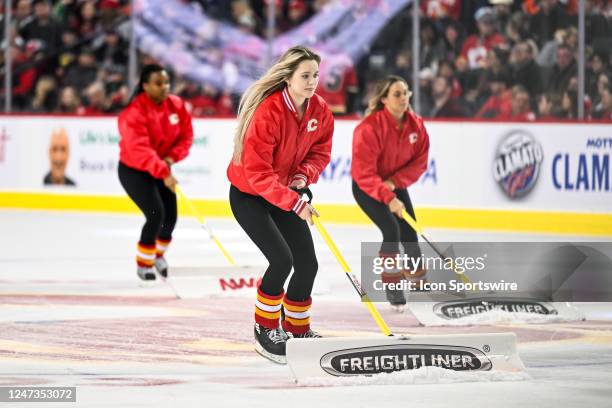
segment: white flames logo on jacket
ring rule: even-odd
[[[175,125],[179,123],[179,118],[178,114],[171,114],[169,117],[169,121],[171,125]]]
[[[414,133],[409,134],[409,140],[410,144],[415,144],[417,141],[417,133],[416,133],[412,132]]]
[[[310,132],[315,131],[318,127],[318,123],[317,119],[310,119],[307,124],[307,131]]]

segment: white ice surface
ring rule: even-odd
[[[444,407],[463,408],[486,407],[611,407],[612,395],[612,306],[608,304],[579,304],[588,322],[497,326],[489,330],[516,331],[519,337],[518,351],[527,368],[527,379],[505,378],[458,378],[453,374],[445,377],[434,372],[405,374],[402,381],[363,380],[352,383],[316,382],[305,387],[292,384],[287,368],[269,363],[251,351],[252,296],[196,301],[176,300],[168,285],[140,288],[134,274],[134,251],[143,217],[135,216],[80,213],[38,212],[0,210],[0,317],[0,386],[30,385],[77,386],[77,404],[43,404],[47,407],[267,407]],[[373,335],[376,329],[328,250],[313,230],[319,262],[318,291],[324,293],[315,299],[312,317],[324,335]],[[168,258],[172,265],[195,266],[224,261],[194,219],[180,219]],[[232,219],[211,219],[211,226],[241,264],[261,264],[265,261]],[[359,268],[359,242],[379,240],[378,232],[371,226],[326,225],[352,268]],[[431,230],[426,232],[437,241],[484,240],[546,240],[575,241],[592,239],[581,237]],[[419,327],[412,315],[393,315],[382,305],[381,312],[396,332],[443,334],[445,329]],[[0,406],[40,407],[40,404],[4,404]],[[476,331],[484,329],[464,328],[462,332]]]

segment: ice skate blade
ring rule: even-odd
[[[406,307],[408,307],[404,304],[402,305],[397,305],[389,304],[390,308],[393,312],[400,313],[405,313]]]
[[[139,278],[139,281],[138,286],[142,288],[150,288],[155,286],[157,282],[157,280],[156,279],[148,280],[140,280]]]
[[[258,343],[256,343],[255,346],[255,351],[263,357],[277,364],[283,365],[287,365],[286,356],[275,355],[264,350],[262,346]]]

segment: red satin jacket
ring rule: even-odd
[[[396,196],[382,183],[389,178],[395,185],[397,189],[405,189],[418,180],[427,168],[429,147],[429,138],[422,118],[411,112],[406,112],[402,131],[395,120],[385,108],[368,116],[354,129],[351,170],[353,179],[364,192],[373,198],[387,204]]]
[[[157,179],[162,179],[168,176],[171,171],[163,159],[168,156],[175,162],[182,160],[187,156],[193,141],[193,133],[191,117],[187,110],[182,99],[174,95],[169,95],[167,99],[159,105],[155,103],[143,92],[136,97],[120,115],[118,121],[120,137],[120,161],[128,167],[147,172]]]
[[[303,179],[307,185],[316,183],[321,173],[330,161],[334,125],[332,113],[323,99],[316,94],[310,98],[302,119],[298,120],[296,108],[286,88],[272,94],[264,100],[256,110],[246,131],[240,164],[231,161],[227,170],[228,179],[236,188],[245,193],[262,197],[272,204],[286,211],[292,210],[299,213],[305,203],[288,186],[295,178]]]

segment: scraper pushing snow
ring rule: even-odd
[[[222,244],[194,205],[187,197],[177,184],[176,191],[183,204],[187,206],[192,214],[196,217],[202,227],[227,261],[226,265],[211,265],[192,267],[171,267],[167,281],[173,289],[178,298],[200,298],[212,295],[219,295],[243,292],[254,293],[265,270],[265,266],[247,266],[237,265],[234,259]]]
[[[335,244],[317,217],[313,217],[314,224],[336,258],[351,283],[370,313],[384,336],[378,337],[343,337],[316,339],[288,339],[286,353],[287,363],[297,383],[315,378],[326,378],[380,375],[425,367],[437,367],[450,370],[467,372],[490,371],[520,372],[525,369],[517,353],[515,335],[511,333],[498,334],[394,336],[352,271]],[[304,191],[311,201],[312,193]]]

